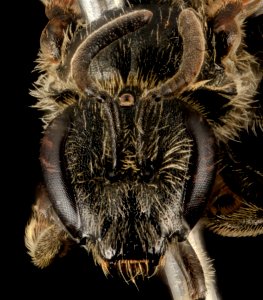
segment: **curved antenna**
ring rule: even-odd
[[[145,10],[137,10],[118,17],[102,26],[98,29],[89,35],[82,43],[74,54],[72,58],[71,65],[71,74],[77,85],[80,89],[86,93],[91,95],[95,94],[98,90],[94,82],[88,73],[88,69],[91,62],[94,57],[104,48],[109,45],[116,40],[126,35],[139,29],[150,22],[152,16],[152,12]]]
[[[159,88],[150,90],[146,96],[149,97],[160,98],[163,96],[167,96],[171,95],[175,93],[180,93],[188,87],[192,83],[195,81],[199,74],[203,65],[205,53],[205,40],[201,23],[196,14],[193,10],[189,9],[183,9],[178,18],[178,30],[183,40],[183,51],[182,60],[177,73],[171,78],[162,84]]]

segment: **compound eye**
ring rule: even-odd
[[[122,94],[119,98],[119,102],[120,106],[127,107],[133,106],[135,103],[135,99],[133,95],[129,93],[126,93]]]

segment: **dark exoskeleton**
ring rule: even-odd
[[[25,241],[35,266],[44,268],[74,245],[84,247],[101,267],[105,274],[119,272],[126,281],[135,283],[138,278],[162,274],[169,284],[174,299],[217,299],[210,282],[214,272],[197,235],[205,227],[223,236],[255,236],[263,233],[263,167],[261,153],[263,148],[262,65],[262,1],[221,0],[109,1],[43,0],[49,21],[42,33],[37,68],[40,74],[31,93],[37,100],[35,107],[43,111],[43,137],[41,142],[40,159],[44,181],[39,190],[32,217],[27,225]],[[259,39],[258,48],[251,47],[251,36]]]

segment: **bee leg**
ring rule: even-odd
[[[207,291],[204,273],[201,263],[195,251],[188,240],[178,243],[174,243],[167,251],[165,255],[165,259],[166,259],[164,267],[161,271],[160,274],[163,280],[167,282],[172,295],[174,299],[178,300],[192,299],[190,300],[205,299]]]
[[[252,201],[243,197],[239,194],[235,193],[226,183],[223,177],[219,176],[218,177],[217,181],[212,193],[211,200],[207,208],[207,210],[205,222],[208,229],[223,236],[236,237],[244,237],[255,236],[263,234],[263,209],[262,205],[259,205],[258,201]]]
[[[243,130],[240,135],[240,141],[233,141],[229,142],[221,155],[221,163],[207,207],[206,218],[207,227],[216,233],[223,236],[236,237],[244,237],[255,236],[263,234],[263,206],[262,202],[263,194],[262,186],[263,182],[263,168],[262,151],[263,147],[262,138],[262,133],[260,127],[255,126],[254,130],[255,132]]]
[[[25,236],[25,242],[28,252],[32,259],[32,262],[37,266],[41,268],[47,267],[53,261],[55,257],[60,256],[64,256],[68,252],[69,248],[72,243],[68,234],[64,230],[57,216],[54,211],[52,206],[48,198],[44,187],[40,187],[40,188],[36,202],[33,206],[32,216],[29,222],[26,227]]]
[[[46,66],[56,67],[60,64],[62,55],[61,50],[65,38],[73,25],[73,23],[75,27],[79,18],[80,20],[82,13],[77,0],[61,1],[57,0],[55,1],[45,1],[45,13],[49,20],[48,24],[46,26],[42,32],[40,40],[40,43],[42,55],[48,63]]]

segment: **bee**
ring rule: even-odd
[[[112,274],[136,285],[138,280],[158,275],[168,283],[173,299],[218,299],[213,265],[204,248],[202,233],[204,228],[222,236],[239,237],[263,235],[263,166],[262,162],[263,136],[262,72],[262,25],[263,3],[259,0],[141,0],[42,0],[48,22],[42,32],[36,66],[39,76],[30,93],[36,100],[34,107],[42,112],[43,131],[39,158],[43,176],[30,219],[25,229],[25,243],[33,263],[40,268],[48,267],[57,257],[65,256],[74,246],[84,248],[106,275]],[[259,42],[253,44],[255,37]]]

